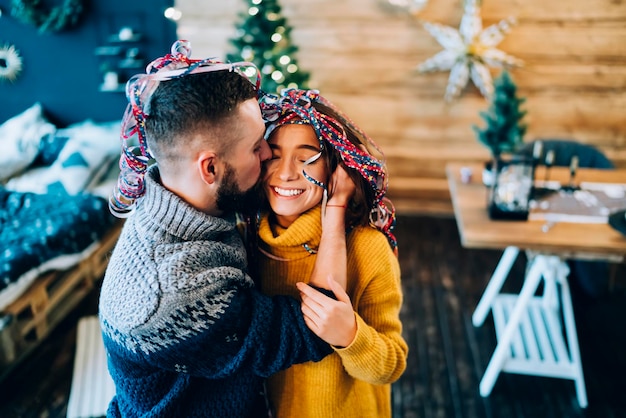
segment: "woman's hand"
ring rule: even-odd
[[[301,306],[305,322],[310,329],[318,336],[328,343],[334,346],[343,347],[349,346],[355,338],[357,329],[355,314],[349,297],[341,286],[329,275],[328,280],[329,287],[334,293],[337,298],[337,301],[331,298],[302,282],[297,283],[296,285],[300,292],[302,300]]]
[[[312,285],[322,288],[328,288],[327,276],[332,275],[343,288],[347,288],[347,268],[346,229],[345,220],[347,205],[357,188],[343,167],[338,166],[329,182],[329,189],[332,193],[331,197],[323,208],[321,216],[322,234],[315,264],[309,280]]]
[[[342,164],[339,164],[329,180],[329,198],[327,205],[347,206],[356,189],[356,186],[352,179],[348,174],[346,170]]]

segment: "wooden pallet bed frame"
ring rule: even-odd
[[[43,341],[64,318],[76,307],[103,277],[112,250],[119,236],[123,222],[119,221],[114,226],[103,238],[98,248],[89,256],[70,269],[45,273],[34,282],[21,296],[0,312],[0,380],[2,380]]]

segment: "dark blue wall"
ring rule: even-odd
[[[145,65],[153,59],[168,52],[172,43],[176,40],[176,25],[164,17],[163,10],[173,5],[173,0],[85,0],[85,10],[77,27],[61,32],[40,34],[36,27],[21,23],[10,15],[11,0],[0,0],[0,46],[7,44],[15,46],[24,60],[22,74],[14,82],[0,81],[0,123],[33,105],[37,101],[41,102],[48,117],[60,127],[88,119],[98,122],[121,119],[126,103],[124,92],[101,92],[102,76],[101,68],[103,61],[111,59],[113,63],[121,57],[104,57],[95,53],[96,48],[104,46],[120,46],[123,52],[131,47],[137,47],[143,62],[140,68],[119,70],[126,75],[145,71]],[[142,37],[136,42],[119,43],[112,40],[111,35],[119,34],[119,29],[128,25]],[[61,4],[63,0],[43,0],[48,7]]]

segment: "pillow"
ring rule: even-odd
[[[44,137],[41,141],[39,151],[34,161],[32,162],[31,167],[42,166],[51,166],[58,157],[61,151],[69,139],[68,137],[51,134]]]
[[[90,185],[98,181],[106,172],[112,161],[118,159],[120,153],[119,130],[120,122],[96,123],[88,121],[67,128],[58,130],[56,136],[69,138],[61,150],[57,158],[50,167],[40,167],[29,170],[23,174],[9,180],[6,184],[6,188],[11,191],[75,195],[83,191]]]
[[[30,169],[17,176],[13,177],[6,182],[4,189],[19,192],[30,192],[39,194],[43,194],[47,193],[47,184],[41,180],[50,176],[50,167],[44,166]]]
[[[77,140],[89,147],[99,148],[103,153],[112,154],[119,154],[121,150],[120,134],[121,128],[121,120],[106,122],[95,122],[91,120],[86,121],[71,125],[66,128],[57,130],[57,136],[66,137],[72,141]]]
[[[43,137],[54,132],[57,128],[44,117],[42,107],[40,103],[35,103],[32,107],[4,122],[0,127],[0,148],[2,151],[0,154],[0,181],[4,181],[18,173],[31,164],[39,152],[40,143]]]

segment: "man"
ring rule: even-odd
[[[147,74],[129,83],[129,109],[123,125],[123,134],[138,133],[140,147],[123,149],[119,190],[111,202],[115,212],[131,211],[110,260],[101,290],[99,315],[111,374],[116,386],[116,395],[109,406],[108,417],[237,417],[268,416],[262,388],[264,378],[295,363],[319,360],[332,351],[329,345],[311,333],[304,322],[299,301],[286,297],[266,297],[257,292],[247,270],[245,249],[236,228],[234,211],[250,204],[253,189],[260,175],[261,163],[272,155],[263,137],[265,129],[257,100],[257,88],[231,66],[204,61],[192,61],[182,53],[174,53],[152,63]],[[342,224],[324,239],[345,245]],[[314,298],[340,303],[310,289]],[[143,175],[151,158],[157,162]]]

